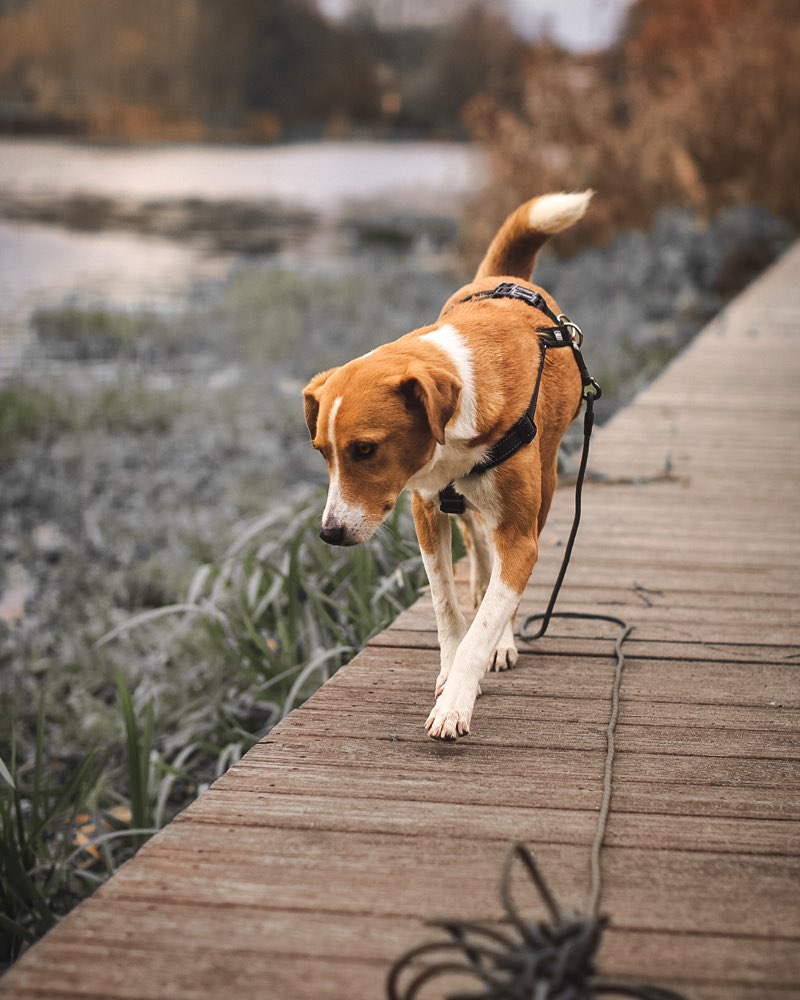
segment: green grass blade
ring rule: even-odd
[[[41,687],[39,693],[35,747],[35,755],[33,775],[33,790],[31,802],[32,818],[32,828],[35,830],[39,828],[39,811],[41,804],[41,794],[40,796],[43,759],[44,725],[45,705],[44,688]]]
[[[0,758],[0,776],[9,786],[12,790],[16,787],[15,782],[9,769],[1,757]]]
[[[120,709],[122,714],[125,731],[127,755],[127,767],[132,823],[133,827],[142,827],[146,825],[144,821],[144,805],[143,801],[144,791],[142,784],[141,749],[138,726],[130,693],[123,676],[118,674],[116,680],[119,695]]]
[[[7,934],[13,938],[21,939],[29,943],[31,943],[36,940],[36,934],[31,930],[0,912],[0,926]]]

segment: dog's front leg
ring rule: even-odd
[[[430,735],[435,738],[452,739],[469,732],[470,721],[481,680],[504,632],[516,610],[537,558],[538,550],[535,526],[524,532],[518,528],[501,525],[495,529],[494,538],[496,556],[486,594],[470,627],[459,646],[445,684],[426,723]]]
[[[435,500],[426,501],[416,491],[412,498],[412,508],[424,566],[429,580],[436,619],[441,661],[440,673],[437,679],[435,693],[438,698],[445,685],[454,657],[467,628],[465,619],[458,605],[452,562],[451,530],[449,517],[440,511]]]

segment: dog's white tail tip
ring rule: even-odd
[[[531,203],[528,219],[528,223],[531,229],[548,235],[558,233],[574,224],[585,214],[594,191],[588,189],[582,192],[565,192],[548,194],[538,197]]]

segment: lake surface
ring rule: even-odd
[[[209,281],[223,280],[238,259],[283,261],[294,266],[306,260],[331,263],[350,252],[342,237],[341,220],[395,215],[455,217],[465,196],[476,190],[484,174],[480,154],[467,144],[339,142],[267,147],[182,145],[121,147],[61,141],[0,139],[0,372],[13,366],[31,310],[69,298],[164,308]],[[235,240],[223,250],[191,225],[193,217],[215,205],[224,213],[227,205],[246,215],[247,205],[274,212],[274,238],[238,249]],[[186,231],[160,232],[159,213],[166,224],[176,211],[189,225]],[[98,203],[107,214],[111,205],[111,221],[86,219]],[[150,231],[142,231],[143,213]]]
[[[159,199],[258,200],[270,199],[320,212],[338,212],[344,204],[389,198],[399,206],[415,210],[451,209],[456,200],[473,189],[480,176],[480,159],[474,148],[464,144],[432,143],[331,142],[270,147],[181,145],[177,146],[116,147],[64,142],[0,140],[0,193],[22,196],[61,196],[81,194],[142,201]]]

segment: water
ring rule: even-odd
[[[344,204],[387,197],[400,206],[418,211],[443,206],[447,210],[475,185],[480,165],[475,150],[463,144],[431,143],[332,142],[269,147],[188,145],[149,147],[108,147],[65,142],[0,140],[0,194],[19,196],[63,196],[81,194],[142,201],[158,199],[253,200],[271,199],[320,212],[338,212]]]
[[[172,301],[183,294],[189,281],[220,277],[229,268],[229,261],[223,256],[205,255],[190,244],[130,233],[109,231],[88,233],[35,223],[0,223],[0,318],[21,317],[37,306],[75,293],[90,299],[130,302],[145,300],[157,304]]]
[[[479,184],[483,171],[478,153],[470,146],[440,143],[324,143],[270,147],[169,146],[118,147],[59,141],[1,139],[0,148],[0,250],[0,373],[16,366],[26,343],[26,320],[33,309],[70,299],[161,307],[181,301],[191,289],[225,277],[238,258],[283,259],[292,263],[347,254],[347,241],[342,239],[341,220],[351,216],[381,216],[389,213],[444,216],[457,214],[460,201]],[[217,211],[225,224],[228,204],[244,217],[241,247],[235,229],[223,248],[211,237],[215,216],[195,225],[204,212]],[[247,206],[269,216],[263,245],[253,238],[253,220],[247,220]],[[82,203],[105,199],[99,222]]]

